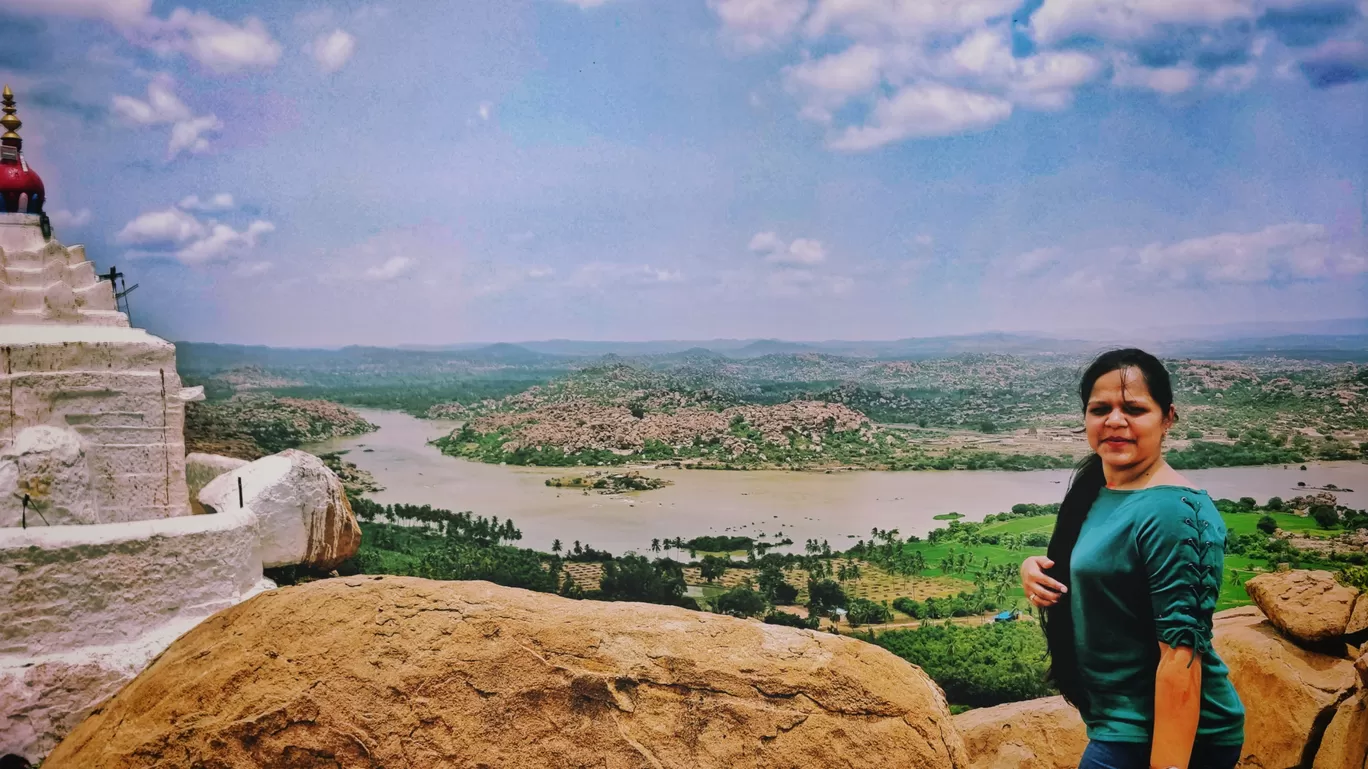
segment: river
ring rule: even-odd
[[[618,554],[632,549],[646,554],[653,539],[731,533],[751,536],[784,534],[800,545],[809,538],[829,540],[833,548],[843,549],[857,538],[868,538],[872,528],[899,530],[902,535],[923,535],[942,524],[932,516],[954,511],[973,521],[1021,502],[1047,503],[1061,500],[1069,473],[1062,470],[1019,472],[995,471],[838,472],[651,470],[648,475],[672,480],[673,486],[640,494],[608,496],[546,487],[544,480],[575,471],[489,465],[445,456],[427,442],[449,432],[460,423],[442,420],[423,420],[395,411],[357,409],[378,431],[305,447],[314,453],[347,450],[346,459],[372,474],[385,490],[370,496],[378,502],[420,504],[512,519],[524,535],[521,545],[546,551],[557,538],[568,547],[575,541]],[[1355,490],[1337,493],[1341,503],[1357,508],[1368,508],[1368,465],[1357,462],[1312,463],[1305,472],[1294,465],[1183,471],[1185,475],[1214,498],[1250,496],[1262,502],[1273,496],[1288,498],[1305,492],[1296,482],[1318,487],[1330,483]]]

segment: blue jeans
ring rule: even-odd
[[[1151,746],[1147,743],[1127,743],[1090,741],[1077,769],[1149,769],[1149,764]],[[1233,769],[1241,757],[1242,746],[1211,746],[1196,744],[1188,765],[1189,769]]]

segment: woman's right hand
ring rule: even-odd
[[[1046,556],[1032,556],[1025,559],[1020,568],[1021,583],[1027,598],[1034,606],[1042,608],[1053,606],[1058,601],[1061,594],[1068,592],[1067,587],[1045,574],[1044,570],[1054,566],[1054,562]]]

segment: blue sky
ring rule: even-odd
[[[234,1],[204,4],[135,0],[0,0],[0,78],[16,89],[29,161],[44,177],[59,238],[128,273],[136,322],[169,339],[291,345],[438,343],[554,338],[892,338],[992,330],[1081,332],[1167,325],[1362,317],[1368,308],[1368,0],[706,0],[529,0],[347,3]]]

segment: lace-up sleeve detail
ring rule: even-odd
[[[1136,542],[1147,577],[1153,618],[1158,639],[1172,647],[1188,647],[1194,651],[1194,657],[1207,654],[1211,649],[1212,615],[1220,589],[1223,566],[1224,525],[1215,514],[1205,510],[1194,495],[1190,493],[1169,504],[1160,505],[1139,521],[1136,531]]]

